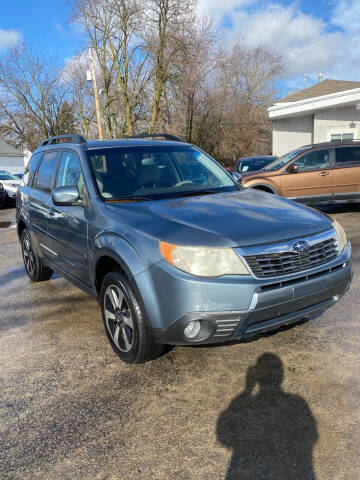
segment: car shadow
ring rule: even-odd
[[[342,204],[329,204],[311,205],[311,207],[324,213],[329,214],[341,213],[358,212],[360,211],[360,203],[346,203]]]
[[[276,354],[266,353],[259,357],[255,365],[248,369],[246,377],[246,386],[243,392],[232,401],[226,410],[221,413],[217,425],[217,436],[219,443],[232,450],[232,456],[225,479],[232,480],[267,479],[272,480],[315,480],[312,458],[313,448],[318,438],[316,422],[306,401],[300,396],[287,393],[282,390],[282,384],[284,377],[284,368],[281,360]],[[253,392],[258,386],[258,392]]]

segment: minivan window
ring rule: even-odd
[[[56,166],[56,162],[58,153],[57,151],[48,151],[50,152],[45,152],[43,157],[39,168],[37,174],[34,187],[42,190],[50,192]]]
[[[330,150],[327,149],[323,150],[315,150],[308,153],[304,155],[297,159],[294,163],[299,166],[299,171],[309,171],[314,170],[325,169],[329,168],[330,164]]]
[[[336,167],[356,166],[360,166],[360,147],[343,147],[341,148],[336,148]]]
[[[263,168],[263,171],[274,171],[278,170],[288,163],[291,160],[299,154],[304,151],[308,149],[310,147],[302,147],[304,148],[297,149],[292,151],[281,157],[280,157]]]
[[[75,152],[62,152],[62,154],[58,174],[56,183],[56,187],[63,186],[77,186],[81,198],[83,196],[84,186],[84,181],[81,167],[79,159]]]
[[[24,175],[22,179],[22,183],[25,185],[29,185],[31,183],[34,176],[40,159],[42,154],[41,152],[37,152],[39,153],[34,153],[31,157],[25,169]]]
[[[145,196],[149,199],[176,196],[186,193],[190,194],[203,191],[210,193],[221,191],[235,191],[239,189],[232,179],[217,163],[204,153],[193,147],[173,146],[139,146],[130,148],[120,147],[112,147],[101,149],[88,150],[87,154],[92,168],[99,191],[103,198],[108,199],[126,197],[136,198]]]

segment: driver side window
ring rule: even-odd
[[[293,163],[299,166],[299,172],[315,170],[319,170],[326,169],[330,167],[330,150],[326,149],[322,150],[316,150],[304,155]]]
[[[56,187],[65,186],[77,186],[79,191],[80,197],[81,198],[83,197],[84,187],[84,181],[79,159],[75,153],[71,152],[63,152],[61,158],[57,179],[56,183]]]

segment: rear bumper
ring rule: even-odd
[[[239,310],[207,311],[197,311],[181,315],[166,328],[154,328],[153,332],[160,343],[179,345],[209,344],[219,343],[236,339],[240,339],[296,322],[304,318],[310,318],[327,309],[343,296],[349,287],[352,279],[352,272],[349,258],[350,252],[350,246],[345,259],[342,255],[342,264],[338,262],[325,270],[303,277],[294,278],[289,281],[274,283],[257,284],[250,299],[248,308]],[[200,320],[202,326],[199,335],[193,340],[189,340],[183,335],[184,325],[193,320]],[[221,296],[221,285],[219,293]]]

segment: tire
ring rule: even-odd
[[[50,279],[53,273],[53,271],[48,267],[42,264],[42,263],[35,251],[33,247],[29,230],[25,228],[21,234],[21,243],[23,259],[26,272],[29,277],[33,282],[37,282],[46,281]]]
[[[12,200],[9,196],[7,192],[6,191],[5,202],[5,207],[8,208],[12,206]]]
[[[252,187],[253,189],[262,191],[267,193],[274,194],[274,192],[268,188],[264,187]]]
[[[103,281],[100,294],[100,299],[105,332],[112,347],[116,354],[126,363],[143,363],[159,356],[164,347],[156,341],[145,321],[145,315],[143,310],[129,281],[117,272],[111,272],[106,275]]]

